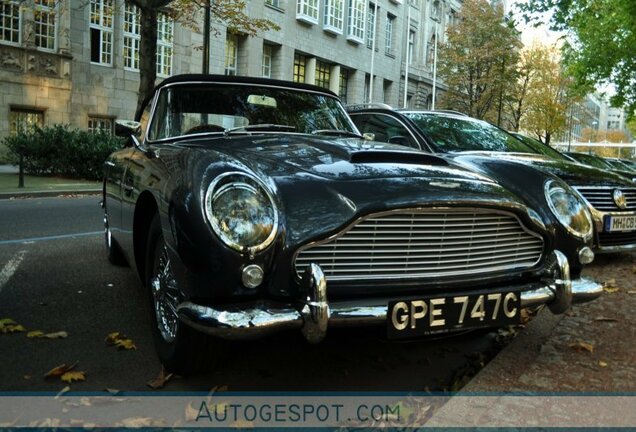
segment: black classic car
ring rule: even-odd
[[[563,180],[578,192],[585,200],[593,217],[595,230],[594,243],[596,252],[616,252],[636,249],[636,185],[628,178],[609,171],[582,165],[569,159],[559,152],[546,146],[539,150],[526,144],[508,133],[486,122],[456,112],[403,110],[367,107],[354,107],[348,111],[354,122],[361,132],[373,134],[376,141],[397,143],[434,154],[491,177],[510,190],[522,195],[536,184],[542,184],[541,176],[536,177],[538,172],[548,173]]]
[[[573,160],[585,165],[591,166],[606,171],[611,171],[630,179],[633,181],[636,179],[636,173],[631,169],[620,164],[611,162],[607,159],[594,154],[575,152],[566,152],[565,155]]]
[[[563,313],[573,303],[595,299],[602,288],[589,280],[571,280],[570,269],[588,248],[584,239],[572,236],[556,250],[559,222],[546,214],[557,214],[569,229],[591,230],[591,221],[583,204],[558,178],[547,178],[540,193],[544,208],[535,209],[524,199],[485,176],[453,165],[442,158],[400,146],[363,140],[334,93],[314,86],[265,79],[202,75],[173,76],[159,85],[140,122],[118,122],[118,133],[129,137],[128,147],[111,155],[105,163],[103,207],[108,258],[115,263],[131,263],[151,295],[155,344],[161,361],[171,370],[187,371],[211,338],[240,339],[257,337],[286,329],[300,329],[309,342],[320,342],[330,327],[384,324],[391,339],[518,323],[521,308],[547,304],[554,313]]]

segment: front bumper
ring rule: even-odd
[[[296,304],[265,301],[230,305],[219,308],[199,305],[189,302],[180,303],[177,310],[182,322],[202,332],[225,339],[251,339],[290,329],[300,329],[307,340],[313,343],[319,342],[325,337],[328,327],[361,326],[380,324],[386,322],[388,299],[364,299],[352,301],[328,302],[326,278],[318,265],[311,264],[302,278],[307,296]],[[554,314],[563,313],[573,304],[594,300],[602,294],[602,285],[584,278],[571,282],[567,258],[560,251],[555,251],[556,267],[554,278],[548,282],[529,283],[521,287],[521,307],[547,305]]]
[[[624,212],[601,211],[592,208],[592,215],[594,222],[595,229],[594,242],[594,247],[593,249],[595,253],[607,253],[632,252],[636,250],[636,231],[623,232],[613,233],[605,232],[604,222],[606,217],[617,216],[636,216],[636,212]]]

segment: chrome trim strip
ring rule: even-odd
[[[329,326],[335,327],[377,325],[386,322],[388,300],[375,298],[331,303],[327,302],[327,286],[319,266],[313,265],[304,276],[306,287],[310,289],[303,303],[297,306],[290,303],[278,303],[266,301],[259,301],[245,304],[225,305],[223,309],[199,305],[189,302],[181,303],[177,309],[181,320],[186,324],[207,334],[226,339],[251,339],[290,329],[302,329],[307,336],[310,327],[317,332],[309,338],[312,343],[323,339]],[[552,303],[559,295],[559,287],[570,283],[564,264],[557,253],[557,260],[560,264],[563,278],[544,285],[537,284],[535,288],[529,289],[521,292],[521,308]],[[591,301],[602,295],[602,285],[590,279],[582,278],[571,282],[571,303],[576,304]]]
[[[296,280],[300,280],[300,275],[296,264],[299,259],[302,264],[303,258],[298,256],[304,251],[334,241],[342,237],[355,227],[369,219],[399,214],[418,213],[426,214],[452,212],[460,213],[464,212],[471,213],[496,214],[514,218],[523,231],[541,241],[541,251],[537,260],[530,263],[521,263],[514,265],[503,265],[486,268],[481,273],[495,272],[521,268],[526,269],[536,265],[542,260],[545,243],[541,235],[528,229],[515,213],[499,209],[493,209],[481,207],[417,207],[413,208],[394,209],[362,216],[352,222],[340,231],[322,240],[317,240],[306,244],[297,249],[292,258],[292,265]],[[480,272],[472,270],[457,271],[453,272],[449,271],[423,274],[409,274],[403,273],[392,275],[377,275],[335,276],[327,276],[331,280],[384,280],[430,278],[468,275],[473,274],[480,274]],[[316,258],[308,257],[303,260],[311,261]],[[362,243],[366,238],[359,238]],[[478,265],[472,261],[472,266]],[[383,265],[380,261],[377,265]]]

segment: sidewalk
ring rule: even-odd
[[[101,182],[83,180],[67,179],[56,177],[41,177],[24,175],[24,188],[18,188],[18,167],[9,165],[0,165],[0,199],[59,196],[62,195],[71,195],[94,194],[100,193],[102,189]]]
[[[575,306],[564,315],[555,316],[545,309],[528,324],[526,328],[464,387],[458,395],[465,396],[476,393],[524,392],[584,394],[599,393],[636,392],[636,254],[598,255],[594,263],[585,269],[584,274],[600,282],[607,282],[605,291],[599,299],[589,303]],[[428,425],[440,425],[460,421],[468,416],[479,425],[479,418],[484,419],[492,418],[494,405],[503,401],[503,397],[492,399],[492,403],[467,410],[466,397],[451,398],[448,403],[436,411]],[[577,413],[565,412],[564,415],[575,421]],[[508,408],[514,413],[515,408],[512,403]]]

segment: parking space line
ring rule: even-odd
[[[13,275],[19,266],[27,252],[25,249],[21,251],[17,252],[15,256],[4,266],[0,272],[0,291]]]
[[[69,234],[52,236],[38,237],[20,239],[12,240],[1,240],[0,245],[18,244],[29,243],[70,238],[91,236],[102,235],[104,231],[95,231],[93,232],[89,232]]]

